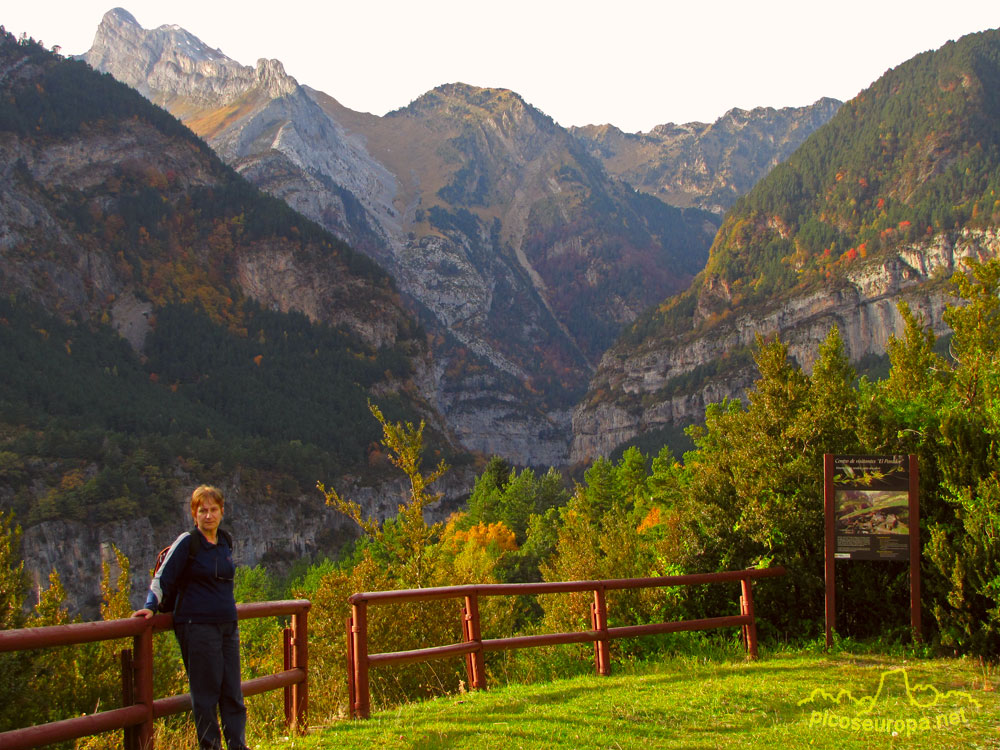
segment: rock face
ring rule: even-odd
[[[901,247],[892,256],[852,269],[840,285],[781,302],[762,313],[738,315],[732,322],[713,327],[707,335],[685,337],[674,342],[651,340],[642,348],[614,347],[604,357],[592,383],[590,397],[576,408],[573,414],[574,440],[571,459],[581,461],[611,453],[617,446],[643,432],[662,427],[688,424],[702,420],[707,405],[727,398],[741,398],[757,376],[752,362],[727,374],[724,379],[707,377],[696,392],[673,394],[670,381],[753,345],[757,335],[770,336],[779,333],[788,346],[790,356],[809,373],[820,344],[834,324],[838,327],[849,359],[856,362],[866,355],[884,355],[889,336],[902,334],[903,325],[896,304],[904,299],[938,336],[948,332],[941,316],[947,305],[955,302],[944,285],[931,283],[961,269],[963,258],[983,259],[1000,257],[1000,229],[987,231],[966,230],[950,235],[939,235],[929,242]]]
[[[635,187],[673,205],[698,207],[722,215],[740,195],[746,192],[780,162],[784,160],[813,132],[832,118],[842,103],[836,100],[825,97],[806,107],[774,109],[761,107],[752,110],[732,109],[713,124],[694,122],[678,125],[670,123],[657,126],[647,133],[629,134],[609,125],[573,128],[572,132],[586,144],[590,153],[602,162],[609,173],[621,178]]]
[[[244,176],[379,261],[391,274],[429,333],[436,365],[431,378],[435,401],[465,447],[527,465],[562,465],[569,458],[569,410],[584,391],[593,368],[620,328],[650,304],[684,287],[703,265],[718,221],[709,213],[675,210],[635,192],[609,176],[572,135],[511,92],[455,84],[435,89],[405,108],[381,118],[352,112],[327,95],[298,85],[276,61],[260,60],[255,68],[240,65],[175,26],[144,31],[129,14],[118,10],[107,13],[85,58],[96,69],[110,73],[179,117]]]
[[[81,245],[60,219],[44,191],[58,191],[68,186],[84,190],[107,179],[120,163],[141,152],[151,153],[156,167],[183,170],[194,183],[210,180],[194,148],[176,142],[142,123],[127,123],[114,135],[98,134],[68,142],[31,143],[7,133],[0,134],[0,249],[3,255],[3,267],[0,271],[0,289],[7,294],[28,292],[35,301],[54,312],[90,316],[99,313],[104,300],[124,291],[128,285],[105,256]],[[37,253],[26,251],[37,238],[45,238],[49,253]]]
[[[123,164],[140,163],[147,169],[184,175],[183,189],[216,185],[218,180],[200,151],[191,144],[178,141],[141,122],[125,122],[114,133],[93,131],[67,141],[44,140],[32,143],[9,134],[0,134],[0,197],[4,202],[0,217],[0,250],[4,251],[4,267],[0,275],[0,291],[27,295],[50,311],[64,315],[99,316],[109,300],[122,300],[111,310],[120,331],[140,349],[145,328],[141,318],[149,312],[148,304],[136,307],[134,282],[97,248],[84,246],[66,227],[59,208],[46,197],[61,190],[86,191],[113,178]],[[303,311],[314,321],[346,326],[375,348],[392,343],[406,314],[392,297],[364,279],[343,274],[341,269],[294,252],[282,242],[256,242],[235,261],[236,278],[245,295],[272,309]],[[48,253],[27,252],[38,239],[44,238]]]

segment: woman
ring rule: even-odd
[[[203,485],[195,489],[191,498],[190,508],[196,529],[178,536],[154,576],[144,608],[134,612],[132,616],[150,618],[163,602],[177,600],[174,609],[174,628],[188,677],[199,746],[204,750],[221,750],[222,739],[216,714],[218,710],[228,750],[245,750],[246,708],[242,698],[239,653],[239,635],[233,582],[235,573],[231,537],[219,527],[224,511],[224,497],[217,488]]]

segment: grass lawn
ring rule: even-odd
[[[778,748],[897,748],[946,749],[1000,748],[1000,669],[971,660],[910,658],[868,654],[764,653],[758,662],[719,658],[676,657],[652,664],[614,665],[612,677],[581,677],[530,686],[512,685],[374,712],[368,721],[343,721],[270,746],[276,750],[294,748],[304,750],[390,748],[575,748]]]

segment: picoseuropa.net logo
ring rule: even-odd
[[[800,701],[797,705],[810,708],[808,726],[818,731],[846,732],[865,735],[910,736],[924,732],[944,730],[969,723],[982,705],[967,692],[956,690],[941,692],[931,684],[911,683],[905,667],[882,672],[875,694],[855,697],[850,690],[840,689],[835,694],[821,688],[812,691],[809,697]]]

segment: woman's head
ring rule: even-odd
[[[201,485],[194,490],[191,497],[190,510],[192,517],[197,520],[198,511],[201,506],[205,504],[214,504],[218,506],[221,511],[224,507],[224,497],[222,493],[218,488],[208,485]]]

